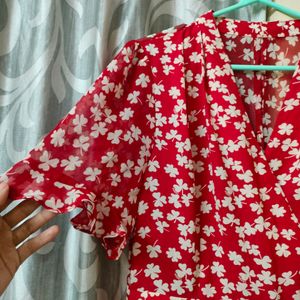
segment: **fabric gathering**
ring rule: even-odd
[[[246,299],[271,299],[300,300],[300,145],[300,60],[300,19],[261,21],[240,20],[214,15],[215,10],[211,9],[199,15],[192,23],[183,23],[143,37],[127,41],[102,71],[87,91],[67,114],[29,153],[0,176],[0,181],[8,183],[10,200],[31,199],[46,209],[59,214],[65,214],[77,209],[81,211],[69,221],[74,228],[97,239],[105,251],[107,260],[118,261],[125,247],[129,248],[126,300],[155,299],[159,300]],[[296,65],[295,72],[254,70],[233,70],[232,65]]]

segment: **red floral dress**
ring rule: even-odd
[[[117,260],[128,242],[130,248],[127,299],[133,300],[146,299],[174,300],[211,299],[223,300],[248,299],[300,299],[300,121],[300,61],[300,21],[251,22],[214,17],[212,9],[198,17],[192,24],[182,24],[152,35],[127,42],[66,117],[21,161],[8,170],[0,179],[9,182],[11,199],[31,198],[48,208],[61,214],[79,207],[83,210],[71,220],[74,227],[97,237],[105,249],[109,259]],[[299,65],[296,72],[256,72],[232,71],[233,64],[280,64]]]

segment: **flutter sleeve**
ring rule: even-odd
[[[16,163],[0,177],[0,181],[7,181],[10,187],[10,200],[33,199],[49,210],[59,213],[69,212],[76,208],[83,208],[71,221],[72,225],[77,229],[97,237],[106,251],[107,257],[112,260],[117,260],[125,247],[135,224],[135,219],[140,191],[143,187],[143,177],[153,145],[154,125],[154,109],[153,104],[150,100],[151,90],[149,68],[146,64],[144,51],[137,40],[131,40],[125,44],[94,82],[86,93],[60,122],[46,135],[39,142],[24,159]]]

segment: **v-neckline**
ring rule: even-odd
[[[279,29],[278,24],[292,24],[296,21],[299,29],[300,29],[300,20],[274,21],[269,22],[265,21],[260,22],[256,21],[250,21],[230,19],[222,17],[218,20],[213,16],[214,10],[210,10],[195,20],[195,24],[200,23],[205,26],[211,38],[210,42],[214,41],[218,43],[218,47],[217,50],[219,55],[215,55],[214,60],[215,65],[221,69],[226,69],[228,76],[229,82],[226,83],[228,88],[229,93],[235,97],[234,107],[241,112],[241,121],[246,123],[246,129],[253,139],[258,151],[259,149],[268,161],[267,152],[270,150],[272,141],[277,134],[278,127],[286,118],[286,113],[281,110],[278,113],[268,141],[265,147],[258,140],[258,136],[253,129],[250,118],[245,106],[237,84],[234,72],[231,66],[231,62],[225,48],[217,22],[229,22],[234,26],[238,24],[243,28],[243,34],[247,34],[252,30],[250,25],[257,26],[266,26],[271,31],[278,32]],[[298,91],[295,85],[299,79],[300,69],[300,58],[296,65],[296,69],[293,73],[292,77],[290,81],[288,90],[282,102],[292,99],[294,94]],[[293,124],[297,120],[293,119],[288,121]],[[203,38],[203,44],[207,42],[205,38]],[[207,58],[207,54],[203,53],[206,60]],[[276,34],[280,37],[280,33]],[[204,19],[206,22],[202,23]],[[246,117],[246,120],[242,117]],[[212,104],[214,100],[212,100]]]

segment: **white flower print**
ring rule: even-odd
[[[87,122],[88,122],[87,118],[85,118],[83,114],[79,115],[77,114],[73,120],[73,125],[75,125],[74,130],[76,133],[81,134],[82,132],[83,127],[86,126]]]
[[[222,167],[216,167],[215,174],[221,178],[219,179],[226,180],[228,176],[226,170]]]
[[[261,274],[259,274],[257,275],[260,281],[264,282],[265,284],[270,285],[274,282],[276,282],[276,276],[269,271],[266,271],[262,270]]]
[[[167,220],[177,222],[184,223],[185,219],[185,217],[181,216],[180,215],[179,211],[171,210],[171,213],[168,213],[167,216]]]
[[[54,130],[52,134],[51,135],[52,141],[51,139],[51,144],[52,144],[56,147],[60,147],[64,144],[65,140],[64,138],[65,134],[65,130],[64,130],[60,128],[58,130]]]
[[[201,204],[201,212],[205,214],[208,214],[212,209],[212,205],[207,202],[208,201],[203,201]]]
[[[111,151],[110,151],[106,153],[106,155],[101,157],[101,163],[105,164],[106,167],[110,168],[114,167],[115,163],[118,162],[118,155]]]
[[[131,271],[130,269],[129,277],[128,279],[130,283],[134,283],[138,281],[138,280],[136,276],[137,275],[137,271],[136,269],[132,269]]]
[[[73,147],[78,148],[82,151],[83,149],[83,151],[87,151],[90,145],[88,142],[89,141],[89,137],[88,136],[84,136],[82,135],[78,138],[80,139],[75,139],[73,143]]]
[[[105,135],[108,130],[106,127],[106,123],[102,122],[98,122],[100,123],[95,123],[92,127],[91,137],[92,135],[94,138],[98,138],[99,134],[101,135]]]
[[[37,166],[44,171],[49,171],[51,167],[52,168],[56,168],[59,162],[59,159],[53,158],[52,160],[50,153],[47,151],[43,151],[43,152],[39,159],[41,163]]]
[[[287,140],[286,138],[283,142],[283,145],[281,147],[283,151],[286,151],[290,149],[291,148],[300,146],[299,145],[299,143],[295,140],[293,140],[289,138]]]
[[[152,220],[156,220],[163,217],[163,216],[162,212],[158,209],[155,209],[155,211],[154,209],[151,215],[151,217],[154,219]]]
[[[249,62],[250,60],[254,58],[254,52],[249,49],[247,49],[247,48],[243,50],[244,53],[243,58],[244,60]]]
[[[161,220],[158,221],[155,223],[157,227],[157,229],[160,233],[164,233],[165,232],[165,228],[170,227],[170,226],[167,222],[163,221],[159,221]]]
[[[175,86],[171,87],[171,88],[168,93],[169,93],[169,94],[173,99],[177,99],[180,95],[180,90],[176,87]],[[178,112],[182,110],[175,107],[175,111]],[[182,106],[184,106],[184,102],[181,100],[178,102],[181,103]]]
[[[158,278],[160,276],[157,274],[161,273],[160,267],[158,265],[154,265],[152,262],[151,264],[147,264],[147,268],[144,270],[145,274],[146,277],[150,277],[152,279]]]
[[[139,91],[135,91],[133,92],[128,94],[127,100],[132,104],[134,104],[138,102],[139,100],[140,93]],[[134,112],[129,108],[125,108],[125,111],[120,113],[121,118],[124,120],[128,120],[132,116]]]
[[[149,206],[148,204],[143,201],[141,201],[139,202],[138,213],[140,215],[142,215],[148,210]]]
[[[137,86],[141,85],[142,88],[146,88],[147,87],[149,82],[150,82],[150,79],[148,75],[144,74],[140,74],[138,79],[136,80],[136,84]]]
[[[244,266],[241,268],[243,272],[239,274],[239,277],[244,281],[252,280],[251,279],[251,277],[255,277],[255,272],[252,270],[251,270],[249,266]]]
[[[128,141],[129,145],[130,144],[135,140],[138,140],[141,133],[141,132],[140,128],[137,127],[133,125],[130,127],[130,131],[126,131],[128,132],[124,135],[124,141]]]
[[[140,246],[141,248],[141,244],[137,242],[136,241],[133,245],[132,250],[132,254],[135,256],[139,255],[141,253]]]
[[[243,180],[247,183],[248,183],[252,181],[253,181],[253,173],[249,170],[247,170],[247,171],[241,174],[237,174],[237,177],[242,180]]]
[[[167,118],[160,113],[159,112],[156,116],[156,125],[159,127],[161,127],[165,125],[166,123],[167,125]]]
[[[277,58],[278,58],[277,66],[278,65],[289,65],[290,63],[290,59],[286,57],[284,52],[280,52]],[[288,88],[287,89],[288,91]]]
[[[293,125],[291,124],[285,123],[283,123],[279,125],[279,130],[280,128],[279,132],[278,130],[279,134],[283,135],[287,134],[285,135],[291,135],[293,131]]]
[[[244,196],[245,194],[245,197],[249,198],[253,198],[255,197],[253,196],[258,194],[258,192],[257,188],[254,188],[253,185],[249,184],[244,184],[242,190],[241,188],[241,192]]]
[[[176,291],[178,295],[180,295],[184,294],[185,291],[182,286],[183,285],[183,281],[182,280],[178,280],[174,279],[171,285],[171,289],[172,291]]]
[[[70,204],[74,203],[78,197],[83,193],[77,190],[72,190],[67,192],[67,196],[65,200],[64,201],[65,203]]]
[[[228,279],[224,278],[221,278],[220,281],[223,286],[222,291],[225,294],[229,294],[227,293],[231,294],[235,289],[233,282],[229,282]]]
[[[282,161],[278,159],[273,159],[269,162],[271,169],[272,167],[273,172],[274,171],[280,170],[279,169],[282,165]]]
[[[156,191],[159,185],[158,180],[153,178],[154,177],[147,177],[146,180],[145,184],[145,188],[150,190],[152,192]]]
[[[236,44],[234,41],[227,41],[226,44],[226,48],[228,51],[232,51],[235,47],[236,48],[237,45]]]
[[[167,286],[170,286],[166,283],[162,283],[164,282],[161,280],[155,280],[154,282],[155,286],[157,286],[158,287],[156,291],[156,295],[165,295],[167,294],[165,293],[169,291],[169,287]]]
[[[119,144],[120,142],[120,135],[124,132],[121,129],[120,130],[116,130],[113,132],[109,132],[107,138],[107,140],[111,141],[112,144]]]
[[[293,296],[293,300],[300,300],[300,290],[297,290],[295,294]]]
[[[43,198],[43,196],[45,193],[39,190],[30,190],[23,194],[25,195],[24,196],[27,198],[34,198],[38,200],[42,200]]]
[[[187,89],[188,91],[188,95],[193,98],[197,98],[199,95],[198,91],[200,90],[196,87],[190,86],[189,85]]]
[[[106,103],[106,95],[102,92],[98,93],[100,94],[95,94],[93,98],[93,102],[98,105],[99,105],[99,106],[101,109],[105,107]]]
[[[279,237],[278,230],[276,226],[274,225],[273,224],[272,229],[268,230],[266,234],[267,234],[268,238],[271,239],[277,240]]]
[[[99,174],[100,175],[101,174],[101,170],[97,168],[93,168],[89,167],[87,168],[86,168],[83,174],[87,176],[86,179],[88,181],[96,181],[96,177],[97,179]]]
[[[268,293],[270,297],[271,300],[280,300],[281,297],[280,296],[282,292],[282,288],[279,286],[277,290],[269,291]]]
[[[39,183],[44,182],[45,178],[44,179],[44,174],[37,171],[31,170],[30,169],[30,174],[32,179],[35,179],[37,183]]]
[[[299,100],[297,99],[290,99],[285,101],[284,102],[284,111],[288,111],[293,110],[295,106],[299,106]]]
[[[181,179],[176,179],[176,184],[174,184],[174,191],[177,193],[182,193],[184,191],[188,189],[188,187],[187,183],[183,182],[183,180]]]
[[[295,191],[294,195],[292,196],[294,196],[295,200],[300,200],[300,188],[297,188]]]
[[[162,65],[166,64],[171,63],[171,59],[170,56],[166,55],[162,55],[160,59],[161,64],[164,64]]]
[[[104,118],[105,116],[104,122],[109,124],[115,122],[116,122],[117,118],[118,117],[114,114],[113,114],[112,110],[108,108],[104,108],[104,114],[103,112]]]
[[[228,259],[232,261],[234,265],[239,265],[244,261],[241,255],[240,255],[235,251],[229,251],[228,257],[230,258]]]
[[[282,235],[285,239],[290,240],[292,239],[295,234],[295,232],[293,230],[289,229],[290,230],[283,229],[281,232]]]
[[[189,58],[192,62],[197,63],[202,62],[202,58],[201,54],[197,52],[193,52],[190,56]]]
[[[152,87],[152,91],[154,95],[161,95],[161,94],[164,90],[164,85],[162,84],[153,84]]]
[[[287,272],[282,273],[281,278],[280,276],[278,280],[279,284],[283,284],[284,286],[288,286],[295,283],[295,282],[292,278],[297,274],[292,274],[292,272],[291,271]]]
[[[187,276],[187,275],[191,275],[192,273],[191,268],[188,268],[186,264],[183,264],[179,263],[178,267],[180,268],[176,270],[176,274],[178,277],[179,278],[183,278]]]
[[[126,160],[128,161],[126,163],[122,163],[120,169],[120,171],[124,177],[131,178],[132,176],[132,172],[131,172],[134,166],[134,162],[130,160]]]
[[[288,249],[290,248],[285,244],[284,243],[282,244],[277,243],[275,248],[276,252],[277,255],[280,256],[288,257],[291,253]]]
[[[266,172],[265,166],[264,164],[259,162],[260,163],[254,163],[254,165],[256,173],[261,174],[259,175],[264,175],[267,171]]]
[[[271,58],[276,59],[277,57],[277,53],[280,49],[280,47],[276,44],[275,43],[271,43],[268,48],[267,51],[268,51]]]
[[[175,168],[174,165],[170,164],[166,164],[166,166],[164,168],[165,172],[172,178],[176,177],[179,174],[178,169],[179,168]]]
[[[159,253],[162,253],[160,245],[152,245],[154,246],[148,245],[147,248],[147,253],[149,253],[150,258],[154,258],[159,256]]]
[[[260,293],[260,287],[264,286],[263,285],[260,281],[256,280],[257,281],[253,282],[250,283],[251,289],[256,295],[259,295]]]
[[[107,67],[110,72],[114,72],[117,71],[118,66],[117,61],[116,59],[113,59],[108,65]]]
[[[204,296],[207,296],[205,297],[210,298],[214,297],[215,293],[216,295],[216,291],[215,287],[210,284],[204,284],[206,285],[202,288],[201,289],[202,292]]]
[[[271,260],[269,256],[265,256],[261,258],[254,258],[255,263],[262,266],[265,269],[269,269],[271,266],[270,261],[271,263]]]
[[[177,47],[176,43],[172,43],[172,41],[165,41],[164,44],[166,48],[165,47],[164,53],[171,53],[176,50],[176,45]]]
[[[178,262],[181,258],[182,260],[182,257],[179,251],[176,250],[176,248],[168,248],[167,252],[165,253],[167,253],[167,257],[170,258],[172,262]]]
[[[256,109],[260,109],[261,108],[261,104],[262,100],[261,96],[259,95],[254,94],[253,90],[249,89],[248,91],[248,95],[245,99],[245,102],[248,104],[254,104]]]
[[[286,80],[282,81],[281,81],[279,85],[280,85],[281,89],[279,95],[280,98],[282,98],[286,97],[286,95],[289,89],[289,87]],[[294,102],[296,106],[297,100],[288,100],[284,101],[284,105],[286,106],[285,111],[293,109],[293,104]]]
[[[185,239],[181,237],[180,236],[178,240],[181,248],[181,249],[186,250],[190,250],[192,246],[191,240],[189,239]]]
[[[115,197],[114,201],[113,206],[117,208],[122,208],[124,205],[123,197],[119,196],[118,196],[116,197]]]
[[[112,91],[113,91],[113,90],[115,86],[116,85],[112,82],[110,82],[108,77],[107,76],[103,76],[102,83],[102,89],[106,92],[104,93],[108,93]]]
[[[148,235],[151,231],[151,230],[149,226],[144,226],[146,227],[141,227],[138,232],[140,237],[143,239],[147,236],[150,236]]]
[[[64,205],[63,201],[61,199],[53,198],[55,197],[50,197],[50,199],[46,200],[45,204],[49,207],[55,209],[59,209],[63,207]]]
[[[277,217],[283,217],[285,215],[286,211],[284,208],[285,207],[281,207],[277,204],[273,204],[275,205],[272,205],[272,209],[270,210],[273,215]]]
[[[65,171],[74,171],[76,168],[81,166],[83,162],[78,156],[69,155],[68,159],[63,159],[61,162],[60,166],[63,167]]]
[[[108,205],[108,201],[106,200],[102,202],[98,204],[97,204],[96,208],[97,206],[98,218],[101,220],[103,220],[105,216],[108,216],[110,212],[111,209],[110,208]]]
[[[223,277],[225,272],[225,269],[223,265],[218,262],[213,262],[211,268],[212,273],[217,275],[219,277]]]
[[[157,47],[153,44],[150,44],[146,46],[146,50],[149,51],[150,55],[155,56],[156,56],[159,51]]]

